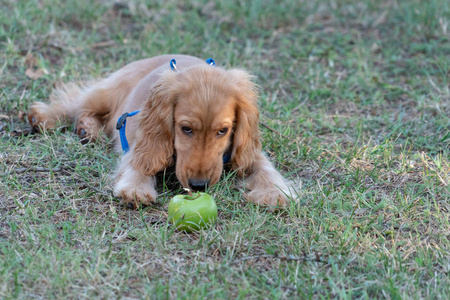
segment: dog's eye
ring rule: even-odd
[[[181,127],[182,131],[186,134],[191,135],[192,133],[192,128],[186,126],[182,126],[184,127]]]
[[[222,129],[218,131],[218,134],[219,136],[223,136],[228,132],[228,128],[222,128]]]

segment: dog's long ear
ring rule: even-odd
[[[237,170],[239,174],[246,174],[247,172],[251,172],[255,161],[259,156],[261,151],[261,147],[259,127],[259,112],[257,104],[257,98],[256,85],[251,81],[251,77],[247,72],[240,70],[235,69],[228,71],[233,78],[234,78],[235,98],[237,102],[236,109],[236,121],[234,131],[234,135],[232,155],[232,159],[233,169]]]
[[[151,90],[147,101],[144,107],[139,114],[140,122],[133,150],[132,164],[135,169],[146,175],[154,175],[168,166],[173,163],[174,145],[174,121],[173,117],[176,98],[177,98],[176,79],[177,74],[173,72],[166,72]]]

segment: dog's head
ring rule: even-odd
[[[217,183],[222,172],[224,155],[230,154],[233,168],[241,174],[251,170],[254,159],[261,150],[261,145],[258,127],[259,115],[256,90],[249,74],[244,71],[236,69],[226,70],[216,67],[206,65],[193,67],[180,72],[168,71],[162,74],[161,78],[152,89],[149,99],[141,113],[141,121],[135,143],[133,166],[144,174],[152,176],[174,162],[172,157],[176,155],[176,174],[183,187],[199,190]]]

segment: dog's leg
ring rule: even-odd
[[[76,131],[79,136],[86,141],[97,138],[103,125],[103,116],[107,115],[110,111],[110,107],[109,103],[112,99],[107,94],[106,90],[100,87],[96,84],[89,86],[81,87],[72,83],[64,85],[53,92],[50,97],[50,103],[37,102],[33,103],[28,112],[28,121],[36,132],[55,129],[59,125],[76,122]]]
[[[117,197],[121,197],[123,202],[126,204],[130,204],[136,209],[141,203],[147,205],[151,204],[156,200],[157,194],[155,188],[156,184],[156,180],[155,176],[151,176],[145,175],[134,169],[131,162],[133,155],[132,151],[122,156],[118,169],[115,175],[116,177],[115,181],[114,194]]]
[[[255,160],[251,174],[244,178],[243,183],[243,188],[246,192],[245,196],[251,201],[257,204],[275,206],[285,206],[290,202],[288,200],[296,197],[295,191],[292,183],[285,180],[282,176],[274,167],[265,155],[261,154]]]
[[[103,128],[103,125],[99,119],[95,117],[90,116],[89,114],[85,115],[78,116],[75,133],[80,137],[82,145],[89,142],[95,141],[99,136]]]
[[[69,83],[62,86],[53,91],[53,92],[50,96],[50,103],[48,104],[41,102],[36,102],[32,104],[27,115],[29,123],[36,132],[54,129],[59,125],[73,120],[80,109],[81,103],[80,95],[82,94],[83,89],[77,85]]]

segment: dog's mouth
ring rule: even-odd
[[[188,189],[194,192],[203,192],[207,191],[210,187],[214,185],[219,181],[221,173],[216,174],[217,170],[216,169],[210,177],[198,177],[190,176],[187,174],[182,174],[181,172],[177,172],[177,177],[183,188]]]
[[[210,185],[210,180],[208,179],[188,179],[188,184],[190,189],[194,191],[199,191],[204,192]]]

